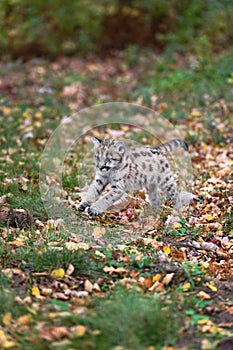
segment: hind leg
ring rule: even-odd
[[[179,193],[177,189],[177,185],[173,175],[172,172],[168,172],[170,173],[166,174],[164,181],[162,181],[160,185],[159,184],[160,189],[164,192],[166,197],[171,200],[173,204],[176,208],[180,207],[179,202],[180,202]]]
[[[160,185],[161,190],[165,193],[166,197],[172,201],[174,208],[178,211],[180,211],[190,204],[195,196],[188,192],[184,191],[178,191],[176,182],[172,173],[170,171],[170,173],[166,175],[165,179]]]
[[[156,184],[150,184],[147,188],[147,192],[149,200],[150,205],[154,208],[158,210],[160,209],[161,203],[160,196],[158,192],[158,188]]]

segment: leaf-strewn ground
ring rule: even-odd
[[[62,58],[53,63],[38,58],[28,62],[0,63],[0,158],[2,165],[0,172],[0,264],[1,268],[0,279],[0,348],[25,349],[148,349],[184,349],[233,349],[233,231],[232,227],[233,183],[232,171],[233,159],[233,102],[233,75],[232,52],[224,52],[213,58],[207,57],[201,59],[190,55],[157,56],[150,52],[136,52],[126,51],[104,59],[90,55],[86,59]],[[114,216],[106,215],[93,220],[84,215],[77,215],[77,227],[71,232],[64,227],[62,219],[49,220],[40,198],[39,185],[39,171],[40,159],[46,142],[62,118],[90,105],[113,101],[127,101],[145,105],[164,115],[172,123],[183,130],[186,139],[190,146],[194,176],[193,192],[197,198],[182,218],[176,217],[167,203],[157,220],[150,214],[141,221],[140,214],[145,204],[143,194],[129,199],[126,210],[115,210]],[[92,147],[88,136],[67,157],[64,168],[63,183],[67,206],[74,209],[80,200],[80,188],[90,181],[93,174],[91,170],[82,183],[77,183],[78,164],[84,161],[92,163]],[[100,136],[129,135],[134,131],[123,126],[116,130],[110,127],[96,131]],[[112,246],[103,245],[104,237],[110,234],[130,239]],[[80,238],[86,232],[94,236],[96,244],[89,244]],[[151,141],[147,136],[139,134],[137,141],[147,143]]]

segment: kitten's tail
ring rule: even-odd
[[[179,148],[183,148],[186,151],[188,151],[189,148],[187,143],[183,140],[179,139],[172,139],[168,141],[164,143],[163,143],[160,145],[153,148],[152,150],[166,152],[170,152],[174,151]]]

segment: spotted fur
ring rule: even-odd
[[[145,188],[147,192],[151,206],[157,209],[160,209],[160,200],[159,189],[165,193],[166,197],[171,200],[176,209],[180,209],[183,204],[180,196],[175,179],[166,155],[167,152],[171,152],[181,147],[188,151],[188,146],[185,141],[178,139],[171,140],[153,148],[140,146],[128,149],[122,141],[114,139],[109,140],[93,138],[96,168],[96,175],[85,197],[81,202],[78,208],[80,212],[84,211],[88,206],[88,213],[92,216],[97,216],[104,212],[127,192],[138,190]],[[111,184],[111,188],[107,193],[102,194],[107,184]]]

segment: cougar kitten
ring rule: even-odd
[[[145,188],[149,197],[149,203],[156,209],[160,209],[160,200],[159,189],[165,193],[166,197],[170,199],[177,210],[188,204],[192,195],[187,196],[188,192],[179,192],[177,188],[176,182],[165,153],[173,151],[181,147],[188,151],[188,146],[185,141],[178,139],[171,140],[153,148],[138,146],[133,148],[127,149],[122,141],[115,139],[105,139],[101,140],[93,137],[96,168],[96,175],[85,197],[81,202],[78,208],[80,212],[84,211],[88,206],[88,213],[92,216],[97,216],[104,212],[127,192]],[[106,193],[101,195],[107,184],[111,184],[111,189]]]

